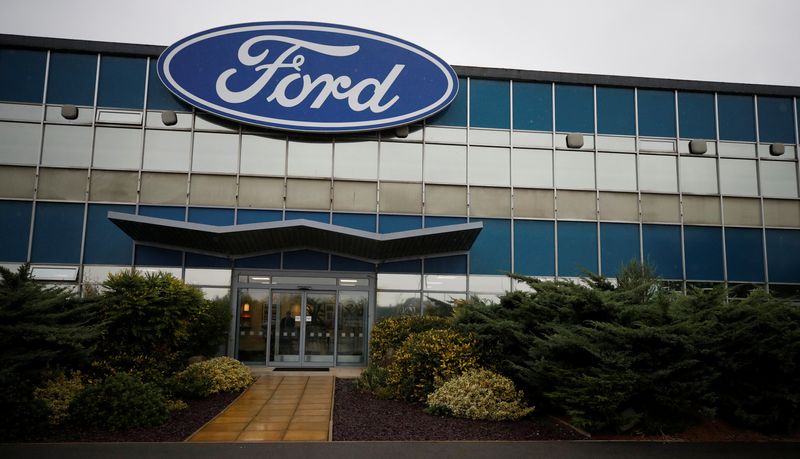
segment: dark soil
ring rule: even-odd
[[[175,442],[184,440],[227,407],[231,402],[239,396],[240,392],[229,392],[211,395],[208,399],[194,400],[187,400],[187,409],[173,412],[169,421],[162,425],[154,427],[132,429],[127,431],[117,432],[111,432],[92,429],[80,429],[72,427],[65,427],[42,432],[35,437],[22,439],[19,441],[34,442]]]
[[[777,441],[800,441],[800,432],[792,434],[768,434],[745,429],[734,426],[720,419],[706,419],[700,423],[690,427],[685,431],[673,434],[651,435],[640,433],[633,433],[625,435],[603,434],[592,435],[592,439],[603,440],[648,441],[676,441],[699,442],[754,442]]]
[[[548,417],[534,415],[519,421],[479,421],[435,416],[424,413],[423,405],[393,400],[384,400],[356,389],[354,380],[337,379],[335,387],[333,422],[333,441],[415,441],[486,440],[521,441],[536,440],[578,440],[586,437],[566,426]]]

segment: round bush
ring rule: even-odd
[[[522,391],[517,391],[512,381],[508,378],[488,370],[475,368],[467,371],[461,375],[449,380],[427,397],[428,411],[436,414],[445,413],[462,418],[484,420],[517,420],[531,413],[534,408],[524,406]]]
[[[169,414],[165,400],[161,392],[155,385],[143,382],[138,377],[124,373],[118,373],[110,376],[98,384],[86,387],[73,401],[70,406],[70,416],[77,424],[107,429],[113,431],[125,430],[136,427],[154,426],[161,425],[169,419]]]
[[[411,334],[433,329],[443,329],[451,327],[445,318],[433,316],[420,316],[398,316],[385,319],[375,324],[370,336],[370,361],[375,365],[387,365],[391,359],[393,354]]]
[[[417,401],[425,401],[428,394],[445,381],[477,366],[477,356],[472,339],[451,329],[434,329],[410,335],[398,349],[391,364],[388,368],[387,385],[396,398]]]
[[[47,407],[49,411],[48,422],[54,425],[62,424],[68,417],[69,404],[84,390],[84,384],[82,380],[81,373],[76,371],[68,377],[63,373],[57,375],[34,390],[34,397],[38,400],[42,401]]]
[[[247,366],[235,359],[228,357],[219,357],[208,360],[191,364],[183,371],[175,375],[174,382],[175,392],[183,396],[197,398],[204,398],[216,393],[238,391],[245,389],[255,380]]]

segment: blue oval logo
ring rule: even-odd
[[[165,50],[158,60],[158,73],[161,80],[174,94],[188,103],[208,112],[244,123],[285,130],[320,132],[352,132],[379,129],[408,124],[427,117],[445,108],[457,96],[458,80],[453,69],[440,58],[416,45],[391,36],[367,30],[339,25],[308,22],[262,22],[226,26],[203,31],[182,39]]]

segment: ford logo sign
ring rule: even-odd
[[[367,30],[339,25],[308,22],[262,22],[224,26],[197,33],[178,41],[163,52],[158,61],[158,75],[169,90],[188,103],[208,112],[244,123],[285,130],[319,132],[349,132],[379,129],[408,124],[427,117],[443,109],[454,99],[458,90],[458,79],[453,69],[440,58],[416,45],[391,36]]]

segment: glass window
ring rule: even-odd
[[[0,201],[0,213],[3,217],[0,221],[0,238],[3,242],[0,246],[0,261],[7,262],[24,262],[27,258],[27,251],[32,207],[31,202],[19,201]]]
[[[514,130],[525,130],[552,131],[552,85],[548,83],[539,83],[513,82],[513,108]]]
[[[166,131],[156,130],[147,130],[145,136],[144,161],[144,169],[149,170],[184,171],[188,171],[189,167],[191,139],[191,133],[187,132]]]
[[[380,179],[385,180],[414,181],[419,182],[422,178],[422,145],[414,143],[381,142],[380,149],[380,171],[379,175]]]
[[[762,235],[761,229],[747,228],[735,228],[727,227],[725,231],[726,254],[728,278],[729,281],[747,281],[764,282],[764,265]]]
[[[510,279],[505,275],[474,275],[474,274],[469,277],[469,282],[470,292],[479,292],[497,294],[502,294],[511,289],[511,284]],[[491,300],[497,302],[496,296]]]
[[[241,146],[241,164],[240,166],[242,174],[252,174],[282,176],[285,174],[286,153],[286,139],[255,135],[242,135]]]
[[[672,137],[676,137],[675,120],[675,108],[673,92],[660,90],[645,90],[641,89],[638,91],[639,129],[640,136]]]
[[[238,147],[238,135],[234,134],[229,134],[196,132],[194,136],[194,147],[192,153],[192,170],[199,172],[210,172],[235,174],[237,171]]]
[[[755,142],[755,121],[753,97],[742,95],[718,95],[719,131],[720,139],[725,140],[746,141]]]
[[[721,228],[717,227],[686,226],[684,229],[686,268],[687,279],[698,280],[723,280],[722,233]]]
[[[456,97],[450,105],[440,112],[427,119],[425,124],[432,125],[457,126],[463,127],[466,126],[467,116],[467,100],[468,86],[467,79],[459,78],[459,89]]]
[[[639,261],[640,256],[639,247],[639,226],[635,224],[609,223],[601,223],[600,231],[602,270],[602,274],[607,277],[616,277],[620,270],[632,261]]]
[[[602,190],[629,191],[636,191],[636,156],[629,154],[597,153],[597,176],[598,188]]]
[[[379,274],[377,277],[377,289],[410,290],[421,290],[421,276],[413,274]]]
[[[147,105],[148,109],[159,110],[191,111],[191,107],[187,104],[176,97],[166,88],[160,80],[157,73],[157,59],[151,59],[149,67],[149,77],[147,99]]]
[[[716,134],[714,104],[714,98],[713,94],[688,92],[678,92],[680,135],[683,138],[694,139],[716,139]]]
[[[43,96],[45,69],[47,56],[46,52],[40,51],[16,49],[0,49],[0,100],[16,102],[26,102],[41,103]]]
[[[519,187],[543,187],[548,188],[553,186],[552,151],[548,150],[543,150],[523,149],[517,148],[511,151],[511,160],[512,162],[511,175],[512,186]]]
[[[597,224],[586,222],[558,222],[558,275],[563,276],[582,276],[584,270],[596,273],[598,269],[597,264]]]
[[[795,283],[800,282],[800,259],[797,255],[800,251],[800,231],[796,230],[767,229],[766,234],[769,274],[769,278],[770,282],[790,282]]]
[[[386,318],[407,315],[421,315],[421,301],[419,292],[388,292],[378,291],[376,299],[376,314],[375,321],[376,323]]]
[[[283,257],[283,269],[312,270],[327,270],[329,266],[329,255],[326,253],[308,250],[297,250],[299,251],[284,252]]]
[[[95,143],[93,161],[93,167],[107,169],[139,169],[141,161],[142,147],[142,130],[135,129],[97,127],[95,134]]]
[[[511,233],[510,220],[500,219],[472,219],[473,222],[483,222],[483,228],[473,245],[470,252],[470,273],[477,274],[502,274],[511,270]]]
[[[361,141],[359,142],[338,142],[335,144],[334,157],[334,176],[338,178],[373,180],[377,180],[378,154],[378,143],[373,141]]]
[[[677,169],[676,158],[672,156],[648,155],[639,155],[639,185],[641,190],[646,191],[671,192],[677,192]]]
[[[185,276],[184,275],[186,284],[199,285],[222,286],[229,286],[231,282],[231,270],[225,269],[186,269]]]
[[[556,84],[555,89],[556,121],[556,130],[560,132],[569,132],[594,133],[594,115],[593,90],[591,86],[584,86]]]
[[[760,161],[761,189],[763,196],[772,197],[798,197],[797,182],[797,174],[794,162],[764,161]]]
[[[725,195],[744,196],[758,196],[758,185],[756,161],[750,160],[720,159],[720,182],[721,193]]]
[[[36,204],[36,210],[31,261],[45,263],[78,263],[80,259],[81,242],[84,213],[84,205],[73,203],[57,203],[41,202]]]
[[[714,194],[718,193],[717,180],[716,159],[712,158],[682,157],[679,160],[681,168],[680,171],[681,191],[689,193],[699,193]]]
[[[594,154],[590,152],[562,151],[555,151],[555,185],[559,188],[592,189],[595,187],[594,171]]]
[[[510,124],[510,104],[509,89],[510,85],[509,81],[486,80],[470,79],[470,126],[474,127],[508,129]]]
[[[468,156],[469,160],[469,183],[473,185],[482,185],[509,186],[510,182],[510,150],[506,148],[480,147],[470,147]]]
[[[97,65],[97,54],[83,54],[60,52],[51,52],[48,74],[47,95],[47,102],[51,104],[71,104],[83,106],[93,106],[94,102]]]
[[[424,275],[424,290],[437,291],[466,291],[466,276],[432,274]],[[426,261],[426,269],[427,267],[427,260]]]
[[[468,270],[467,255],[453,255],[455,256],[437,257],[429,258],[425,259],[425,264],[424,268],[426,273],[444,274],[466,274]],[[446,279],[455,278],[461,279],[460,277],[454,276],[440,276],[443,283],[451,282],[460,282],[462,281],[451,280],[446,282]],[[465,291],[465,286],[460,290]],[[437,290],[443,290],[440,286]],[[452,289],[456,289],[455,285]]]
[[[514,220],[514,271],[519,274],[535,276],[551,276],[555,274],[555,258],[554,225],[551,221]]]
[[[135,206],[117,205],[91,204],[88,208],[84,262],[88,264],[130,264],[132,256],[132,239],[106,217],[109,211],[131,214],[135,212]]]
[[[296,140],[290,140],[288,147],[288,175],[293,176],[322,177],[330,177],[332,170],[332,143],[329,141],[320,141],[320,142]]]
[[[597,101],[597,110],[598,116],[597,125],[598,133],[604,134],[635,135],[634,93],[633,89],[625,88],[619,88],[597,87],[596,93]]]
[[[795,143],[795,134],[793,108],[792,99],[788,97],[772,97],[760,96],[758,99],[758,121],[760,142],[765,143],[786,143],[791,144]]]
[[[101,56],[98,92],[98,106],[122,108],[142,109],[144,102],[144,92],[147,62],[145,58],[113,56]]]
[[[443,183],[466,184],[466,170],[467,165],[466,160],[466,147],[462,146],[429,144],[425,146],[424,165],[424,177],[426,182],[433,183]]]
[[[46,125],[44,132],[44,142],[42,156],[42,164],[50,166],[88,167],[90,163],[92,144],[92,128],[87,126],[76,126]]]
[[[376,232],[376,224],[377,220],[375,214],[359,214],[337,213],[333,213],[332,224],[370,232]]]
[[[35,165],[38,163],[41,131],[41,126],[37,124],[18,123],[0,122],[0,159],[0,163],[7,164],[12,164]]]
[[[656,225],[642,225],[643,239],[644,261],[652,265],[655,270],[657,275],[669,279],[682,279],[681,245],[680,238],[680,226]]]

